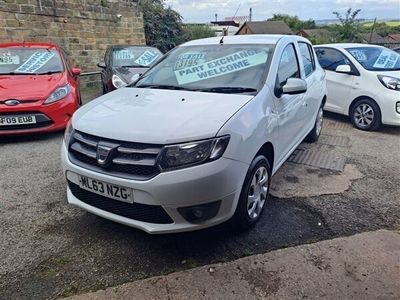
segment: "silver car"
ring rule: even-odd
[[[63,167],[68,185],[67,193],[69,203],[102,217],[152,233],[164,233],[194,230],[216,225],[231,219],[233,225],[242,228],[249,228],[259,220],[268,200],[271,177],[304,139],[311,142],[317,141],[321,132],[326,91],[325,75],[308,40],[295,36],[267,35],[247,35],[191,41],[172,50],[133,85],[125,87],[100,97],[78,110],[66,131],[62,152]]]

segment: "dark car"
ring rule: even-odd
[[[159,61],[163,55],[157,48],[145,46],[125,45],[115,45],[108,48],[105,55],[104,62],[98,64],[98,67],[102,68],[101,75],[103,86],[103,94],[114,90],[132,82],[137,78],[137,74],[142,74]]]

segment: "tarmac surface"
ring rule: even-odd
[[[177,299],[295,299],[400,299],[400,233],[385,231],[370,232],[347,237],[284,249],[240,259],[232,262],[205,266],[189,270],[130,283],[89,294],[68,298],[70,300],[93,300],[144,299],[148,300]]]
[[[225,224],[214,228],[196,232],[155,236],[97,217],[67,204],[66,195],[66,185],[60,166],[60,150],[63,133],[58,133],[32,137],[0,138],[0,299],[51,299],[95,291],[133,281],[215,263],[232,261],[245,256],[269,252],[273,250],[381,229],[395,230],[400,228],[400,128],[384,127],[379,132],[365,132],[352,128],[346,119],[334,114],[327,114],[321,138],[317,144],[302,144],[299,148],[303,151],[315,151],[319,153],[328,153],[336,159],[335,163],[344,162],[343,171],[312,166],[317,162],[304,161],[312,165],[287,161],[272,180],[271,198],[259,223],[251,231],[238,233]],[[336,136],[342,139],[332,139],[328,136]]]

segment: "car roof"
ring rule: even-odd
[[[53,49],[58,49],[60,48],[57,44],[40,42],[8,42],[6,43],[0,43],[0,48],[6,48],[19,47],[34,48]]]
[[[299,36],[291,35],[285,35],[255,34],[253,35],[243,35],[225,36],[223,40],[223,44],[277,44],[279,40],[283,39],[287,39],[297,41],[305,41],[309,42],[308,40],[303,38]],[[180,46],[189,46],[210,45],[214,45],[212,44],[218,45],[223,37],[211,37],[213,38],[200,39],[192,41],[183,44]]]
[[[369,44],[355,43],[334,43],[330,44],[326,44],[316,45],[313,47],[330,47],[340,49],[352,48],[363,47],[381,47],[383,46]]]

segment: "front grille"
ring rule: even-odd
[[[101,173],[123,178],[138,180],[147,180],[159,174],[160,170],[157,164],[157,158],[162,148],[162,145],[146,144],[140,143],[126,142],[102,138],[77,131],[75,131],[72,136],[69,148],[69,158],[75,164],[88,169]],[[99,145],[105,145],[111,149],[107,157],[105,165],[98,163],[97,154]]]
[[[161,206],[148,205],[136,203],[131,204],[115,200],[99,195],[90,192],[80,188],[79,186],[69,181],[68,182],[69,187],[73,195],[81,201],[89,205],[108,212],[131,219],[148,223],[163,224],[171,224],[174,222],[171,218]]]
[[[33,124],[10,125],[6,126],[0,126],[0,131],[11,130],[21,130],[30,129],[41,128],[49,126],[54,122],[48,117],[42,113],[34,112],[25,112],[23,113],[1,113],[0,116],[25,116],[23,115],[35,116],[36,118],[37,123]]]

